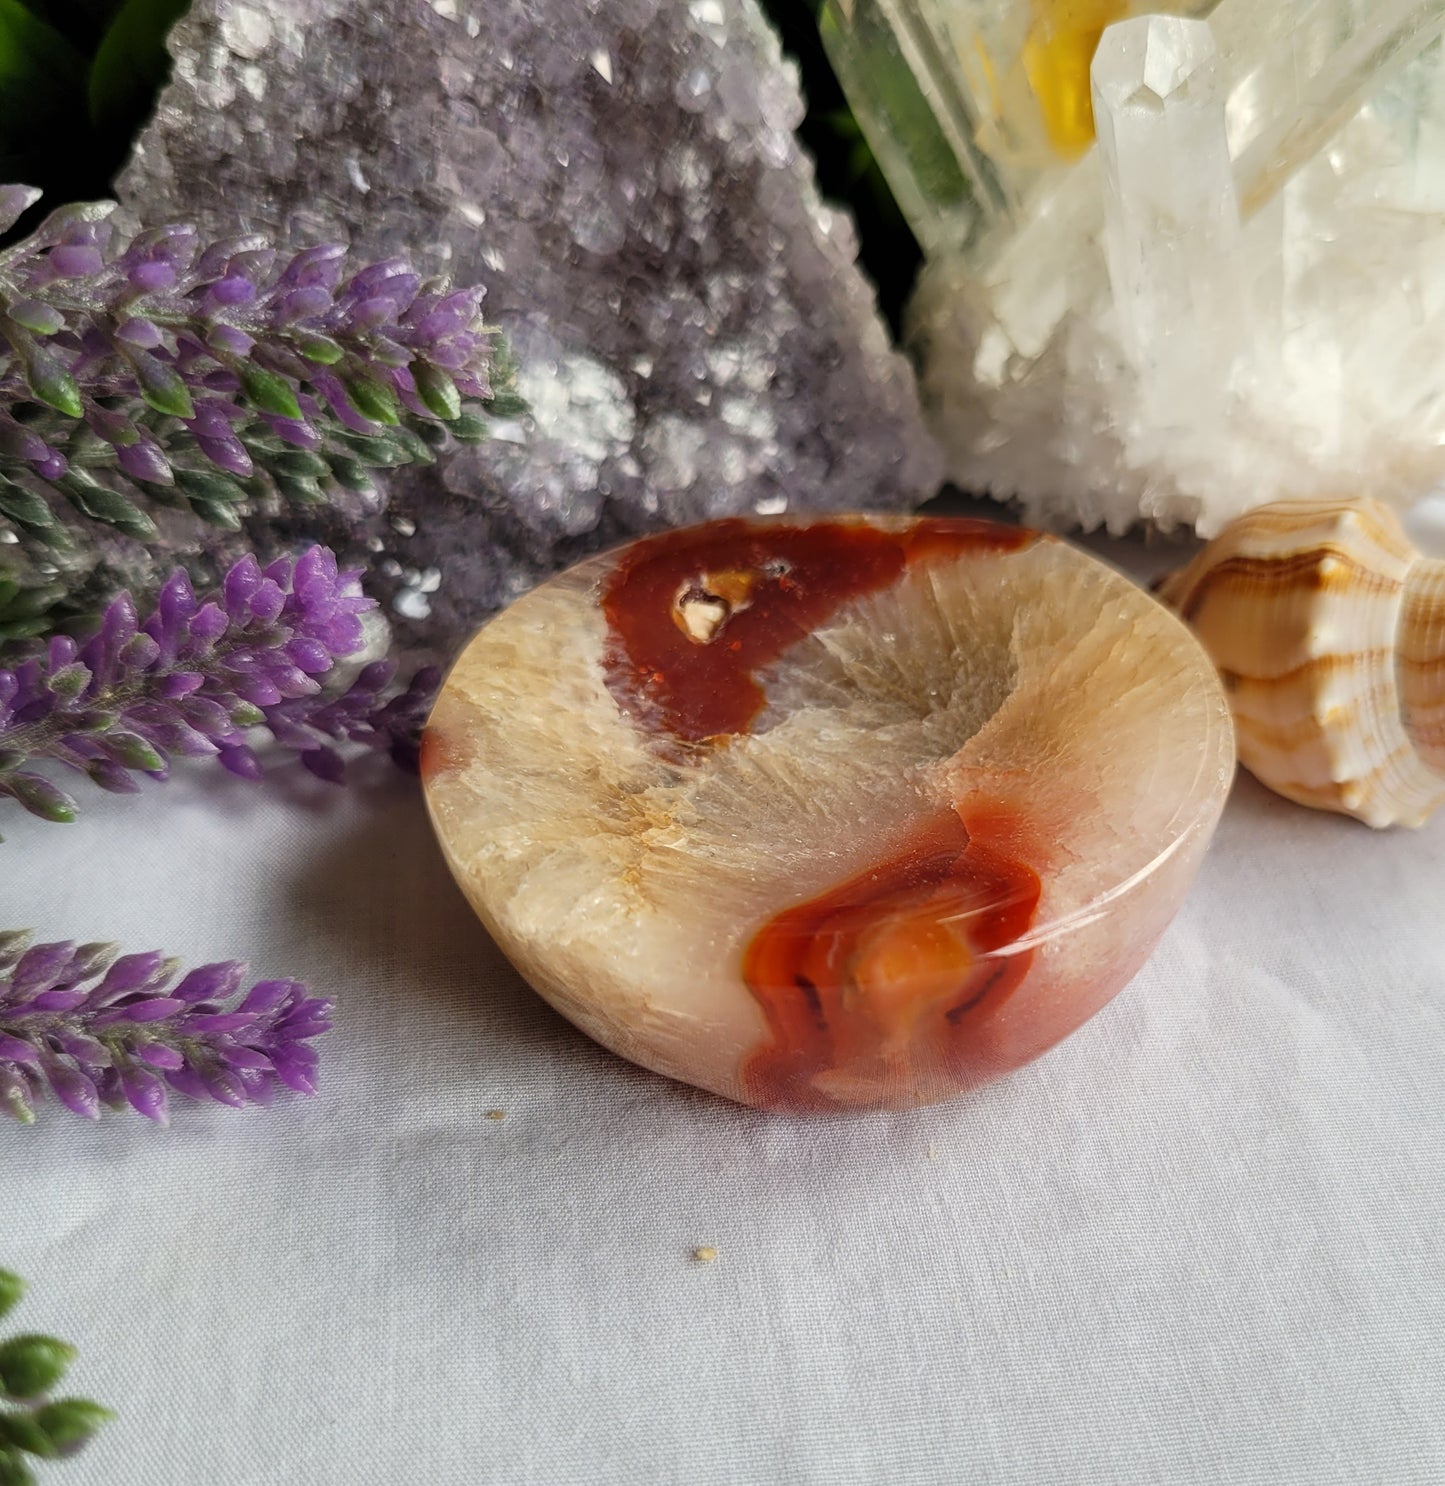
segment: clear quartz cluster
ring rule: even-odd
[[[362,528],[373,570],[390,579],[395,618],[410,636],[449,646],[485,614],[582,552],[652,527],[730,513],[907,506],[933,493],[941,474],[938,450],[924,430],[913,375],[889,343],[855,259],[852,223],[822,203],[793,131],[804,110],[796,76],[753,0],[293,0],[198,0],[172,34],[175,74],[120,186],[125,207],[143,221],[187,219],[214,233],[259,228],[285,241],[344,239],[373,258],[403,252],[423,267],[486,286],[485,314],[508,335],[532,414],[502,439],[452,455],[431,471],[392,474],[387,507]],[[298,534],[344,546],[346,534],[309,515]]]
[[[931,259],[909,315],[929,413],[956,480],[972,489],[1021,498],[1032,520],[1124,529],[1141,518],[1213,532],[1239,511],[1281,497],[1369,494],[1404,506],[1445,479],[1445,111],[1445,0],[1154,0],[827,0],[823,32],[855,108]]]

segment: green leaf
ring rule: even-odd
[[[418,360],[411,368],[419,400],[435,416],[449,423],[461,413],[461,398],[455,383],[445,370],[428,362]]]
[[[153,745],[139,735],[128,731],[114,731],[107,734],[104,746],[111,757],[125,768],[147,772],[159,771],[165,767],[165,760]]]
[[[33,545],[48,549],[54,553],[62,553],[72,551],[73,543],[65,526],[59,523],[46,527],[32,527],[15,521],[14,525],[23,532]],[[4,522],[0,519],[0,532],[4,531]]]
[[[99,462],[108,462],[114,458],[113,446],[93,431],[88,424],[81,420],[70,425],[69,436],[60,448],[72,466],[87,467]],[[58,440],[63,430],[57,430],[51,435]]]
[[[158,412],[183,419],[194,418],[194,408],[189,390],[181,377],[171,366],[145,351],[133,351],[128,354],[145,402]]]
[[[295,478],[324,479],[328,477],[330,468],[326,460],[320,455],[308,450],[290,448],[269,457],[265,463],[274,475],[284,475]]]
[[[121,0],[20,0],[24,5],[60,32],[85,56],[92,55]]]
[[[24,1280],[17,1274],[8,1270],[0,1269],[0,1319],[9,1314],[24,1296],[26,1288]]]
[[[73,823],[77,817],[77,807],[74,799],[41,775],[26,773],[13,773],[0,778],[0,789],[8,793],[29,813],[53,823]],[[19,1398],[28,1398],[47,1390],[59,1376],[31,1393],[19,1393],[8,1384],[6,1372],[6,1347],[0,1347],[0,1389]],[[51,1342],[51,1338],[19,1338],[28,1342]],[[64,1343],[54,1342],[55,1347],[65,1347]]]
[[[366,467],[358,461],[339,454],[327,455],[327,461],[332,475],[343,488],[350,491],[365,492],[374,489],[373,482]]]
[[[56,519],[46,502],[32,492],[19,486],[0,479],[0,514],[31,528],[43,529],[55,525]]]
[[[171,509],[185,509],[188,501],[175,489],[174,484],[162,485],[152,482],[135,481],[137,488],[142,491],[150,502]]]
[[[53,583],[38,583],[31,587],[22,587],[15,580],[0,580],[0,639],[19,639],[56,630],[56,617],[50,612],[65,598],[65,585]],[[0,1271],[0,1316],[5,1313],[3,1272]]]
[[[34,299],[23,299],[10,304],[8,311],[10,317],[18,324],[38,335],[47,336],[55,333],[65,326],[64,316],[53,306]]]
[[[300,505],[314,505],[325,501],[325,493],[321,486],[312,478],[291,476],[278,473],[275,477],[277,488],[287,500]]]
[[[449,424],[449,430],[453,437],[462,442],[482,442],[489,438],[491,428],[490,421],[479,413],[465,411]]]
[[[34,1413],[35,1420],[48,1438],[57,1453],[64,1454],[80,1448],[105,1424],[115,1419],[114,1412],[90,1400],[68,1397],[45,1405]]]
[[[72,470],[59,483],[74,506],[84,515],[112,526],[126,535],[147,541],[158,533],[152,520],[123,495],[77,470]]]
[[[36,1477],[18,1454],[4,1447],[0,1447],[0,1486],[36,1486]]]
[[[371,468],[391,468],[409,463],[409,455],[389,437],[359,434],[346,430],[337,433],[336,437],[361,463]]]
[[[244,362],[234,368],[240,380],[243,392],[257,408],[277,416],[300,421],[303,415],[293,388],[285,378],[276,373]]]
[[[148,111],[157,90],[168,79],[171,61],[164,42],[171,27],[186,11],[191,0],[122,0],[92,59],[87,89],[87,105],[91,122],[98,131],[121,130],[128,138]]]
[[[412,462],[425,466],[435,463],[436,456],[432,445],[407,425],[400,425],[392,431],[390,435],[407,454]]]
[[[0,1390],[16,1400],[27,1400],[49,1391],[58,1383],[77,1354],[74,1348],[56,1338],[40,1335],[28,1334],[15,1337],[0,1345]],[[21,779],[34,776],[18,776],[6,782],[13,787]]]
[[[524,398],[509,390],[500,390],[484,404],[487,410],[496,419],[513,419],[525,415],[529,410],[529,405]]]
[[[67,101],[82,88],[86,65],[82,54],[56,29],[17,0],[0,0],[0,96],[5,102],[0,111],[0,154],[19,150],[42,138],[45,122],[64,108]]]
[[[191,506],[196,515],[210,524],[231,531],[239,530],[241,526],[240,516],[232,505],[197,497],[192,499]]]
[[[254,418],[236,427],[235,433],[256,462],[262,464],[266,462],[265,456],[297,447],[274,434],[263,421]]]
[[[319,365],[333,365],[339,362],[344,354],[344,348],[337,342],[329,337],[313,333],[298,342],[296,348],[305,359]]]
[[[193,502],[198,499],[220,504],[239,505],[246,503],[249,498],[244,488],[230,477],[212,469],[204,470],[176,469],[175,476],[177,485]]]
[[[15,618],[28,618],[43,614],[55,606],[66,594],[66,585],[58,583],[50,583],[19,590],[4,608],[8,617]]]
[[[25,368],[28,387],[37,399],[69,417],[79,419],[84,411],[78,387],[73,377],[60,361],[45,350],[26,339],[22,341],[18,330],[11,330],[11,337],[15,342]]]
[[[53,1458],[57,1452],[49,1437],[29,1411],[0,1411],[0,1444],[21,1451],[43,1458]]]
[[[374,378],[359,376],[346,380],[345,387],[349,400],[357,412],[374,422],[393,427],[400,422],[400,405],[393,388]]]
[[[57,626],[46,616],[27,620],[9,620],[0,618],[0,640],[20,640],[52,634]]]

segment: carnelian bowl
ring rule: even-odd
[[[1179,620],[1125,577],[1063,541],[1009,526],[965,519],[855,517],[788,521],[726,520],[652,536],[582,563],[531,591],[480,629],[453,666],[425,732],[422,769],[431,817],[451,871],[491,934],[533,987],[588,1035],[634,1062],[749,1105],[792,1110],[901,1108],[951,1097],[1026,1064],[1075,1030],[1133,977],[1177,910],[1212,834],[1232,776],[1235,750],[1226,700],[1209,658]]]

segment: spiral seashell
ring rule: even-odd
[[[1391,510],[1373,499],[1284,501],[1257,508],[1232,523],[1187,566],[1161,584],[1158,595],[1192,626],[1219,669],[1235,720],[1239,761],[1266,786],[1301,804],[1351,815],[1373,827],[1422,824],[1445,799],[1445,563],[1422,557]]]

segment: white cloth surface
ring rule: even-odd
[[[6,811],[0,859],[0,925],[207,960],[246,957],[257,976],[298,976],[339,1001],[318,1097],[251,1114],[177,1101],[169,1131],[122,1113],[95,1128],[52,1105],[29,1130],[0,1122],[0,1263],[28,1276],[31,1297],[1,1330],[50,1330],[81,1348],[69,1387],[120,1411],[89,1451],[44,1476],[62,1486],[247,1486],[817,1483],[1445,1483],[1445,817],[1417,833],[1383,833],[1295,807],[1241,777],[1196,887],[1150,964],[1104,1013],[1037,1064],[969,1098],[911,1113],[808,1120],[740,1109],[629,1066],[586,1041],[525,988],[471,917],[434,847],[414,782],[380,775],[345,793],[284,770],[263,790],[191,768],[142,798],[88,797],[80,824],[55,828]]]

